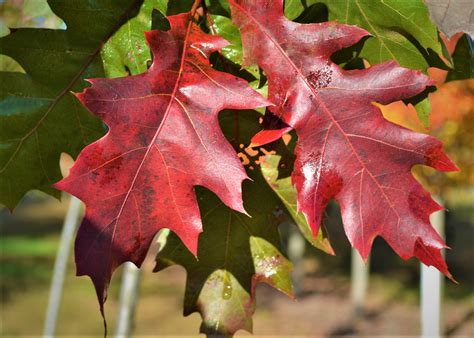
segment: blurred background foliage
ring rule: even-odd
[[[337,204],[331,202],[324,221],[331,242],[337,256],[329,256],[309,246],[302,264],[305,276],[301,283],[302,295],[296,304],[265,286],[258,287],[258,309],[254,318],[255,334],[304,334],[329,336],[359,334],[380,334],[415,335],[419,329],[418,299],[419,263],[413,260],[406,262],[397,257],[384,241],[376,239],[371,260],[371,276],[367,312],[364,318],[353,319],[348,299],[351,248],[344,234]],[[443,200],[447,209],[446,240],[452,250],[447,250],[446,257],[451,271],[461,285],[447,283],[445,289],[445,318],[447,335],[474,335],[474,266],[472,262],[474,243],[474,158],[473,154],[474,104],[474,79],[446,82],[447,71],[431,68],[428,73],[437,81],[437,91],[428,95],[432,106],[429,129],[420,122],[413,106],[398,102],[380,108],[386,118],[400,125],[436,136],[444,142],[447,152],[462,170],[457,173],[442,174],[425,167],[414,167],[414,173],[430,192]],[[38,335],[42,329],[52,270],[63,219],[68,205],[68,197],[61,202],[34,190],[24,198],[13,214],[0,206],[0,260],[1,316],[0,335]],[[197,313],[183,319],[181,315],[185,276],[183,268],[175,267],[156,275],[151,273],[156,250],[153,246],[144,265],[144,276],[137,316],[136,334],[169,335],[193,335],[198,331],[200,320]],[[101,320],[97,308],[95,293],[88,278],[75,278],[74,264],[71,256],[62,304],[58,330],[59,334],[102,334]],[[65,28],[64,22],[51,12],[45,0],[0,0],[0,35],[9,34],[9,28],[22,27]],[[110,327],[114,326],[120,278],[118,273],[113,281],[107,308]],[[16,61],[0,55],[0,70],[22,71]],[[449,52],[453,52],[460,35],[445,41]],[[216,6],[220,1],[210,1]]]

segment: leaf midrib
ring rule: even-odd
[[[171,110],[172,105],[176,98],[180,83],[183,73],[186,53],[187,49],[188,42],[193,22],[191,17],[187,27],[185,38],[183,44],[183,50],[181,56],[180,65],[176,81],[172,92],[170,98],[168,105],[164,113],[163,118],[154,135],[147,147],[147,149],[136,171],[129,188],[122,203],[118,213],[115,219],[114,229],[111,238],[111,243],[113,243],[118,225],[118,223],[126,204],[135,185],[137,179],[146,160],[158,137],[161,132]]]
[[[349,145],[351,147],[352,151],[364,170],[368,173],[377,186],[392,210],[393,210],[399,220],[400,220],[400,215],[392,204],[390,200],[383,190],[378,182],[362,161],[352,143],[338,122],[330,112],[324,101],[320,99],[317,91],[308,83],[306,79],[303,75],[300,70],[293,62],[286,53],[281,47],[258,21],[244,8],[237,4],[238,3],[233,2],[234,6],[239,7],[241,11],[245,13],[251,20],[255,22],[260,29],[268,38],[275,46],[278,51],[280,52],[290,65],[302,79],[305,84],[317,100],[323,109],[322,109],[330,119],[335,126],[339,129],[341,133],[344,137]]]

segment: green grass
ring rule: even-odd
[[[21,258],[24,257],[46,257],[53,258],[55,257],[59,242],[59,238],[56,236],[53,237],[39,238],[17,237],[11,236],[0,238],[0,259],[3,260],[9,257]]]

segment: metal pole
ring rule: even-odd
[[[368,288],[369,276],[369,269],[370,271],[369,260],[366,264],[359,254],[355,249],[352,249],[351,256],[351,300],[354,311],[356,315],[361,315],[364,311],[365,301]]]
[[[133,327],[133,321],[139,293],[139,286],[141,278],[141,270],[137,268],[132,262],[125,262],[124,267],[122,281],[119,304],[119,310],[115,338],[126,338],[130,337]]]
[[[71,196],[67,214],[64,221],[60,242],[56,258],[52,280],[44,327],[43,338],[51,338],[55,336],[56,325],[63,288],[72,241],[79,221],[82,207],[81,201],[75,197]]]
[[[433,267],[428,267],[421,263],[420,295],[421,315],[421,338],[434,338],[441,337],[443,331],[441,319],[441,304],[444,279],[439,271]],[[441,210],[432,214],[430,218],[431,223],[440,235],[442,237],[444,237],[445,216],[445,210]],[[434,198],[438,203],[442,204],[438,198]]]

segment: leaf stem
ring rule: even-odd
[[[195,0],[192,7],[190,11],[190,15],[191,19],[194,19],[194,17],[199,6],[200,5],[206,6],[205,5],[204,0]]]
[[[203,11],[208,23],[210,29],[213,35],[216,35],[217,33],[214,27],[214,24],[209,14],[209,12],[207,6],[205,2],[205,0],[203,0],[202,3]]]

